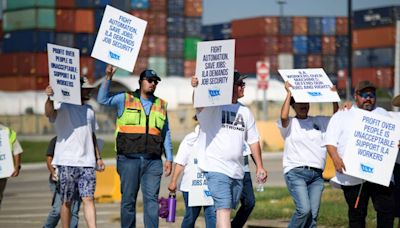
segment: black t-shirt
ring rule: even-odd
[[[49,156],[53,157],[54,155],[55,148],[57,137],[53,137],[50,142],[48,146],[47,152],[46,155]]]

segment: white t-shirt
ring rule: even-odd
[[[196,115],[200,124],[200,128],[199,141],[200,151],[205,151],[205,153],[200,153],[198,157],[199,159],[199,166],[202,170],[210,172],[218,172],[235,179],[243,179],[244,174],[243,169],[243,143],[246,142],[250,145],[259,141],[259,135],[257,131],[254,118],[250,110],[239,102],[235,104],[210,107],[206,107]]]
[[[55,120],[51,120],[54,124],[55,129],[57,136],[57,140],[52,165],[72,166],[81,167],[95,167],[96,165],[95,154],[92,135],[97,127],[95,118],[95,114],[91,106],[86,104],[84,105],[78,105],[63,103],[57,111],[57,115]]]
[[[243,145],[243,171],[246,172],[250,172],[249,160],[251,153],[250,147],[245,142]]]
[[[277,121],[278,128],[280,129],[281,134],[285,141],[283,157],[283,172],[286,173],[295,167],[304,166],[308,166],[321,169],[324,169],[326,158],[326,150],[323,146],[323,138],[329,122],[330,117],[322,116],[316,116],[314,117],[310,116],[306,119],[300,119],[289,117],[289,125],[284,129],[280,120]]]
[[[178,151],[174,160],[174,162],[180,165],[184,166],[183,174],[182,177],[181,182],[179,186],[180,191],[189,192],[190,187],[191,183],[191,178],[194,172],[197,172],[198,168],[197,163],[197,156],[198,152],[197,147],[196,148],[199,132],[198,126],[195,131],[188,134],[184,138],[180,144]]]
[[[13,144],[12,146],[13,148],[12,152],[14,156],[22,153],[23,151],[23,150],[18,139],[16,139]],[[8,128],[4,125],[0,124],[0,130],[1,130]]]
[[[355,110],[359,108],[353,105],[352,108],[348,110],[338,111],[332,116],[328,126],[324,142],[324,145],[331,145],[336,147],[339,157],[343,158],[348,140],[351,136],[351,132],[348,128],[353,125],[355,116]],[[347,175],[347,174],[336,172],[336,176],[331,179],[332,182],[340,185],[351,186],[360,184],[364,181],[362,179]],[[389,113],[383,108],[378,107],[371,111],[371,112],[390,117],[389,116]]]

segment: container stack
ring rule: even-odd
[[[184,76],[184,39],[185,35],[184,24],[184,8],[185,0],[169,0],[168,3],[167,34],[168,35],[167,52],[167,57],[168,61],[167,68],[167,74],[171,76]]]
[[[352,84],[353,88],[360,80],[369,80],[375,84],[378,88],[385,89],[392,89],[394,85],[394,70],[395,50],[396,28],[396,20],[400,20],[400,6],[393,6],[389,7],[362,10],[354,12],[353,48],[353,65]]]

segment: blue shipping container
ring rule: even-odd
[[[313,35],[307,37],[307,43],[308,53],[311,54],[320,54],[322,51],[322,41],[321,36]]]
[[[229,23],[220,23],[222,24],[218,24],[202,26],[203,39],[206,40],[222,40],[231,38],[231,24]]]
[[[93,8],[94,4],[94,0],[75,0],[75,4],[76,8]]]
[[[349,45],[348,37],[346,36],[336,36],[336,55],[347,55],[348,51]]]
[[[4,34],[3,41],[3,53],[22,52],[43,52],[47,51],[47,43],[55,43],[55,36],[54,32],[49,31],[29,30],[22,30],[18,31],[15,31]]]
[[[131,0],[131,8],[135,10],[144,10],[149,8],[149,1],[147,0]]]
[[[322,65],[324,70],[327,74],[332,73],[336,73],[336,69],[335,56],[329,55],[326,55],[322,56]]]
[[[79,49],[80,49],[81,56],[82,55],[90,55],[92,51],[93,46],[95,41],[95,37],[93,34],[85,33],[76,33],[75,36],[75,47]]]
[[[369,9],[356,11],[354,13],[354,23],[353,25],[355,29],[364,28],[383,26],[392,25],[396,23],[396,20],[400,20],[400,6],[389,6],[391,7],[386,7]]]
[[[280,17],[279,20],[279,33],[282,35],[292,35],[292,17]]]
[[[179,16],[183,17],[184,15],[184,0],[169,0],[167,4],[168,15],[171,16]]]
[[[184,17],[178,16],[174,16],[172,17],[168,17],[167,20],[167,33],[168,37],[184,37],[185,32],[185,28],[184,23],[185,25],[185,21]]]
[[[370,67],[390,67],[394,66],[395,53],[394,48],[379,48],[375,49],[362,49],[353,51],[353,67],[357,68]]]
[[[103,9],[95,9],[94,12],[94,17],[95,27],[95,31],[98,31],[100,27],[101,23],[104,13],[104,9],[105,11],[104,7]]]
[[[348,67],[348,59],[347,55],[337,55],[335,59],[336,65],[336,69],[338,70],[347,69]]]
[[[99,79],[105,75],[105,70],[107,66],[107,63],[104,62],[99,60],[94,60],[94,75],[95,79]]]
[[[130,10],[131,4],[130,0],[112,0],[111,6],[112,5],[114,7],[126,12],[129,12]]]
[[[55,36],[55,44],[68,47],[74,47],[74,34],[72,33],[56,33]]]
[[[172,37],[168,38],[167,54],[168,58],[183,58],[184,48],[184,39],[182,38],[170,38]]]
[[[300,69],[307,68],[307,64],[308,60],[307,59],[307,55],[294,55],[294,68],[296,69]]]
[[[105,7],[106,5],[110,5],[112,2],[112,0],[94,0],[93,6],[94,5],[96,7]]]
[[[185,17],[185,36],[196,37],[202,37],[202,26],[201,17]]]
[[[293,36],[293,53],[296,54],[307,54],[308,52],[307,47],[308,49],[307,38],[306,36]]]
[[[322,24],[322,34],[325,35],[335,35],[336,33],[336,18],[334,17],[323,17],[321,22]]]
[[[167,75],[170,76],[183,76],[184,74],[184,60],[179,58],[168,58],[167,71]]]
[[[307,20],[308,31],[308,35],[321,35],[322,33],[322,18],[320,17],[308,17]]]

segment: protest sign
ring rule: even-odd
[[[117,9],[108,5],[107,4],[101,24],[91,55],[93,57],[100,60],[128,71],[132,72],[134,68],[138,55],[145,31],[147,24],[147,22],[130,14]]]
[[[194,107],[202,107],[232,104],[232,91],[234,70],[235,40],[223,40],[221,41],[214,41],[198,42],[197,47],[196,74],[199,81],[199,85],[195,88],[194,101]]]
[[[343,159],[346,169],[344,173],[356,177],[375,183],[386,186],[389,186],[398,151],[398,144],[400,137],[400,122],[394,119],[374,113],[359,109],[356,109],[356,117],[354,118],[353,125],[349,127],[351,131],[351,136],[346,147]]]
[[[189,207],[196,206],[206,206],[213,205],[213,200],[211,196],[211,192],[208,189],[208,184],[203,172],[201,172],[199,168],[195,167],[195,172],[192,172],[191,179],[191,181],[188,196],[189,194],[189,204],[188,202]]]
[[[298,69],[278,70],[284,81],[288,81],[292,85],[291,90],[292,95],[296,102],[300,103],[317,102],[339,102],[340,98],[336,92],[332,91],[331,88],[333,85],[329,78],[326,74],[322,68],[312,68],[308,69]]]
[[[78,49],[61,46],[47,43],[48,55],[49,77],[49,82],[54,92],[52,99],[61,102],[74,104],[81,105],[80,80],[80,58]]]
[[[11,176],[14,170],[13,159],[13,157],[10,145],[9,136],[9,131],[8,129],[4,129],[0,131],[0,178],[7,178]]]

